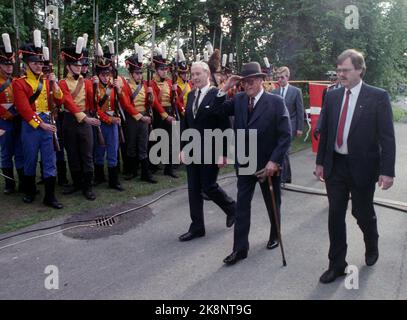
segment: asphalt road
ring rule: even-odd
[[[232,251],[233,230],[225,228],[225,215],[211,202],[205,202],[206,236],[186,243],[178,242],[178,236],[187,231],[189,224],[188,200],[186,190],[180,190],[140,211],[133,212],[131,218],[123,218],[114,226],[110,228],[82,228],[58,233],[0,249],[0,299],[272,299],[407,299],[407,213],[377,207],[380,238],[379,242],[380,256],[378,263],[372,267],[365,266],[362,234],[349,210],[347,219],[348,235],[348,263],[358,267],[358,289],[347,289],[343,278],[329,285],[322,285],[317,280],[328,264],[327,198],[284,191],[282,212],[283,218],[283,238],[288,266],[283,268],[279,249],[270,251],[266,249],[269,227],[268,219],[259,188],[257,188],[252,205],[252,218],[250,238],[250,249],[248,258],[231,267],[224,267],[222,259]],[[378,191],[376,195],[381,198],[407,201],[407,166],[403,165],[407,158],[407,144],[401,140],[407,135],[407,124],[396,124],[398,138],[396,184],[389,192]],[[292,155],[293,182],[298,185],[320,188],[324,186],[312,176],[315,156],[310,150]],[[46,289],[48,275],[43,272],[49,264],[58,267],[58,289]],[[232,196],[236,197],[235,178],[229,178],[219,182]],[[34,235],[28,235],[0,242],[1,248]],[[61,218],[29,228],[40,227],[61,223]],[[136,199],[129,207],[144,203],[153,198]]]

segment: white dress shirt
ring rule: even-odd
[[[255,108],[257,103],[263,94],[264,93],[264,89],[262,88],[260,92],[255,96],[254,100],[253,111]]]
[[[288,82],[287,85],[283,87],[280,87],[280,96],[281,94],[284,99],[285,99],[288,89],[289,85],[289,84]],[[284,87],[284,95],[282,95],[282,90]]]
[[[198,88],[196,88],[195,92],[195,96],[194,101],[192,106],[194,111],[196,102],[197,102],[196,100],[198,96],[199,90],[201,91],[201,92],[198,103],[198,109],[199,107],[210,88],[210,84],[207,84],[206,86],[200,89]]]
[[[349,97],[348,107],[346,119],[344,128],[343,137],[343,143],[341,147],[338,146],[337,141],[337,135],[336,133],[335,146],[335,151],[341,154],[348,155],[348,146],[347,141],[352,120],[357,101],[359,96],[363,81],[360,81],[356,86],[350,89],[351,93]],[[345,88],[344,96],[343,97],[341,110],[339,118],[340,119],[344,105],[346,97],[346,92],[349,90]],[[338,126],[339,128],[339,120],[338,122]]]

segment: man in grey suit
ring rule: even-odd
[[[283,97],[290,116],[292,132],[292,138],[293,140],[296,136],[300,137],[303,133],[304,121],[304,108],[302,94],[301,90],[298,88],[289,84],[288,82],[290,77],[290,71],[288,67],[285,66],[278,68],[277,73],[279,88],[272,91],[272,93],[279,95]],[[285,156],[282,170],[281,183],[291,183],[291,178],[292,176],[290,163],[288,153]]]

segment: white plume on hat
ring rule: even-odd
[[[143,62],[144,52],[144,51],[143,47],[139,46],[137,52],[138,58],[138,62],[141,63]]]
[[[185,57],[182,49],[179,49],[178,52],[178,61],[181,62],[185,62],[186,60],[186,58]]]
[[[234,60],[233,53],[230,53],[229,56],[229,63],[233,63]]]
[[[87,32],[86,34],[85,32],[83,35],[84,42],[83,43],[83,48],[87,48],[88,36]]]
[[[270,68],[270,64],[268,58],[266,57],[263,58],[265,66],[268,68]]]
[[[163,59],[166,59],[167,58],[167,54],[166,45],[167,44],[163,43],[161,45],[161,55]]]
[[[41,31],[37,29],[36,30],[35,29],[33,33],[34,39],[34,47],[39,48],[41,48]]]
[[[211,56],[213,54],[214,50],[212,44],[208,41],[206,44],[206,48],[208,52],[208,55]]]
[[[42,51],[44,59],[44,61],[48,61],[50,60],[49,57],[49,48],[44,46]]]
[[[207,51],[204,51],[204,61],[207,62],[209,61],[209,56]]]
[[[76,44],[76,48],[75,53],[77,54],[81,54],[83,49],[84,43],[84,38],[82,37],[78,37],[77,40]]]
[[[101,43],[98,43],[97,48],[97,54],[99,57],[103,57],[104,53],[103,55],[103,50],[100,44]]]
[[[200,53],[197,53],[196,56],[196,62],[199,62],[200,60]]]
[[[223,54],[222,57],[222,67],[225,67],[227,62],[227,54]]]
[[[5,52],[8,53],[12,53],[12,49],[9,35],[8,33],[3,33],[2,36],[2,40],[5,48]]]
[[[134,52],[137,53],[138,53],[139,47],[140,47],[138,43],[135,43],[134,46]]]
[[[108,45],[110,54],[113,55],[114,55],[115,52],[114,47],[114,42],[112,41],[108,41]]]

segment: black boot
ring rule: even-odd
[[[63,209],[63,204],[59,203],[55,196],[55,191],[56,177],[49,177],[44,179],[45,195],[43,200],[43,204],[50,207],[57,209]]]
[[[57,161],[56,163],[57,169],[58,185],[60,186],[64,186],[68,184],[67,174],[66,161],[62,160],[63,161]]]
[[[165,175],[169,176],[173,178],[178,178],[178,176],[174,173],[173,166],[172,164],[167,164],[166,166],[165,164],[164,175]]]
[[[86,199],[92,201],[96,199],[96,195],[94,193],[92,189],[92,186],[93,172],[87,172],[83,174],[83,179],[82,192]]]
[[[18,191],[19,193],[23,193],[24,191],[24,168],[19,168],[21,169],[17,169],[18,179]]]
[[[119,191],[124,191],[118,179],[118,173],[117,166],[115,167],[108,167],[109,183],[109,187],[113,189],[115,189]]]
[[[82,189],[82,182],[83,176],[81,171],[75,171],[71,172],[72,181],[73,181],[72,185],[68,185],[64,187],[63,194],[66,195],[72,194]]]
[[[104,173],[104,165],[96,165],[95,163],[95,172],[94,181],[95,185],[102,184],[100,183],[106,182],[106,179]]]
[[[129,161],[128,165],[129,169],[128,167],[129,172],[128,173],[124,178],[126,181],[134,179],[137,175],[136,158],[132,157],[128,157]]]
[[[36,193],[36,183],[35,181],[36,177],[34,176],[28,176],[24,175],[24,183],[23,183],[25,191],[24,190],[25,194],[23,198],[23,202],[28,203],[32,203],[35,199]]]
[[[8,178],[14,179],[14,172],[13,168],[3,168],[2,171],[5,176],[9,177],[9,178],[4,177],[5,179],[5,185],[4,194],[7,195],[11,194],[15,192],[15,181]]]
[[[153,179],[152,175],[149,170],[149,165],[147,157],[146,159],[141,160],[141,180],[144,181],[155,184],[157,181]]]

